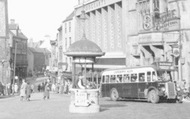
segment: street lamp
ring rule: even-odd
[[[13,72],[14,70],[13,77],[13,84],[15,84],[15,75],[16,65],[16,61],[17,49],[17,42],[15,40],[15,47],[14,60],[14,68]]]

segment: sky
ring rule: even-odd
[[[74,6],[76,6],[77,2],[77,0],[8,0],[8,15],[9,21],[10,23],[10,19],[15,19],[15,22],[20,25],[18,26],[21,30],[28,38],[29,39],[33,38],[34,41],[44,40],[46,35],[49,35],[51,40],[55,40],[56,38],[57,30],[60,26],[63,20],[65,20],[68,15],[74,10]]]

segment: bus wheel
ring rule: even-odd
[[[158,103],[159,101],[159,97],[156,92],[155,90],[151,90],[148,94],[148,101],[150,101],[152,103]]]
[[[117,89],[113,88],[111,91],[111,96],[110,94],[111,100],[116,101],[118,100],[119,96]]]

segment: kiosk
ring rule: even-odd
[[[98,45],[91,41],[86,39],[85,34],[84,34],[81,40],[77,41],[72,44],[71,45],[65,54],[65,55],[69,56],[73,58],[72,67],[72,79],[73,85],[71,91],[71,102],[69,107],[69,111],[72,113],[96,113],[100,111],[99,98],[99,89],[97,85],[96,88],[90,89],[86,87],[84,89],[80,89],[77,85],[77,80],[78,82],[79,75],[83,75],[84,78],[83,79],[84,87],[87,83],[87,79],[86,74],[87,74],[86,70],[87,65],[90,66],[88,65],[92,66],[91,69],[93,73],[94,66],[95,60],[96,62],[96,57],[99,57],[105,54],[99,47]],[[82,71],[80,73],[80,70],[84,70]]]

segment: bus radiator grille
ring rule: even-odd
[[[166,83],[166,87],[167,95],[168,99],[174,99],[176,96],[175,84],[171,82],[167,82],[169,83]]]

